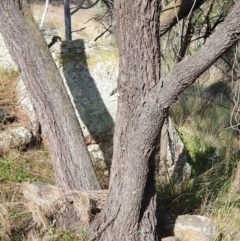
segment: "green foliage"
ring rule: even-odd
[[[237,143],[236,132],[230,128],[230,120],[232,103],[229,100],[227,93],[222,92],[219,88],[220,84],[213,83],[206,87],[201,86],[200,81],[186,90],[179,98],[179,102],[173,106],[170,112],[177,126],[182,139],[186,146],[189,156],[189,161],[193,169],[193,175],[196,176],[200,175],[210,169],[216,163],[222,162],[229,163],[229,159],[236,158],[237,152]]]
[[[233,190],[232,184],[235,168],[239,160],[238,152],[237,137],[237,132],[230,127],[230,121],[232,106],[230,92],[227,85],[222,82],[217,82],[209,79],[204,83],[204,76],[197,82],[188,88],[179,97],[179,101],[173,105],[170,111],[170,115],[173,119],[175,123],[188,152],[188,160],[192,168],[192,175],[187,179],[181,182],[173,179],[168,183],[164,184],[157,182],[157,198],[158,212],[160,216],[187,214],[199,214],[208,217],[216,223],[218,227],[218,233],[215,241],[224,240],[240,240],[240,234],[238,224],[240,220],[240,207],[239,203],[240,197],[240,193]],[[163,227],[165,220],[160,218],[159,224]],[[164,228],[160,232],[165,233],[161,236],[166,236]],[[168,230],[168,235],[171,235]]]

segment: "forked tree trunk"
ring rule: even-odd
[[[118,46],[120,57],[120,67],[118,85],[119,98],[114,140],[113,159],[111,170],[111,176],[108,201],[101,216],[101,223],[95,223],[93,228],[95,232],[90,240],[118,240],[125,241],[134,240],[138,241],[155,240],[156,236],[155,229],[156,223],[155,210],[156,206],[155,199],[155,190],[154,175],[155,171],[153,153],[155,140],[166,115],[166,110],[162,110],[160,115],[156,115],[152,111],[154,104],[154,100],[149,99],[149,94],[156,86],[160,79],[160,36],[159,27],[160,1],[156,0],[146,1],[137,0],[133,1],[117,1],[115,8],[116,33]]]
[[[97,219],[92,225],[92,234],[89,240],[122,241],[157,240],[156,231],[155,202],[153,150],[155,139],[161,128],[169,108],[175,101],[179,93],[192,83],[226,50],[240,38],[240,1],[237,1],[232,12],[204,46],[194,55],[176,65],[174,69],[160,81],[159,8],[159,0],[137,0],[133,1],[117,0],[115,12],[117,42],[120,54],[120,71],[118,84],[119,98],[117,119],[115,129],[113,157],[111,172],[109,192],[107,203]],[[11,53],[18,64],[28,89],[31,93],[48,139],[51,153],[56,166],[60,168],[62,176],[60,180],[65,188],[73,187],[77,183],[88,189],[90,185],[86,185],[91,169],[83,170],[84,165],[76,162],[78,154],[79,145],[84,146],[82,139],[74,135],[75,131],[81,136],[75,121],[77,121],[65,90],[55,67],[44,42],[32,20],[31,16],[26,9],[26,0],[3,0],[0,5],[0,30],[3,34]],[[76,172],[86,176],[74,179]],[[64,113],[70,113],[69,117]]]
[[[103,210],[90,227],[90,240],[111,241],[150,241],[157,240],[156,230],[155,207],[154,168],[152,157],[155,139],[161,128],[169,108],[175,101],[179,93],[192,83],[208,68],[231,46],[239,39],[240,31],[240,0],[236,3],[232,12],[204,46],[195,54],[191,57],[178,63],[170,73],[160,80],[159,31],[159,24],[157,20],[159,16],[159,0],[137,0],[133,1],[117,0],[115,8],[116,34],[120,57],[120,64],[118,86],[119,93],[117,118],[115,130],[113,155],[109,191],[107,202]]]
[[[56,179],[56,183],[66,191],[79,188],[90,189],[97,189],[100,187],[93,168],[83,137],[81,129],[70,100],[57,68],[48,49],[47,45],[36,24],[25,0],[2,0],[0,4],[0,31],[9,50],[19,69],[20,74],[28,92],[32,98],[32,102],[35,107],[37,115],[41,123],[43,131],[46,137],[54,169]]]

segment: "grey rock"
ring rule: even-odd
[[[7,127],[5,130],[0,132],[0,149],[2,150],[6,150],[14,148],[17,148],[24,149],[30,145],[33,139],[33,135],[32,134],[27,128],[23,127]]]
[[[107,46],[91,41],[79,39],[71,42],[57,42],[51,46],[50,50],[62,77],[64,83],[68,92],[83,132],[84,137],[94,163],[103,161],[109,166],[112,156],[112,144],[114,125],[116,118],[118,91],[117,93],[117,86],[118,66],[119,62],[117,49],[111,46]],[[167,162],[168,172],[170,176],[175,173],[182,175],[191,171],[189,166],[186,161],[186,153],[183,145],[179,140],[178,133],[170,122],[169,129],[169,142]],[[24,86],[23,82],[19,80],[17,88],[18,103],[30,119],[32,126],[31,131],[35,134],[38,129],[38,121],[35,115],[33,106]],[[45,29],[43,32],[47,42],[50,43],[52,36],[56,36],[56,31]],[[2,61],[3,68],[9,68],[10,65]],[[6,53],[6,48],[0,39],[0,45],[3,46]],[[97,149],[92,147],[90,145],[98,145]]]
[[[39,127],[39,122],[37,117],[36,116],[32,102],[24,84],[21,78],[19,77],[17,80],[16,95],[17,93],[17,102],[18,106],[24,114],[28,117],[32,127],[31,126],[31,130],[34,134],[34,136],[37,132]]]
[[[11,55],[10,55],[8,50],[4,42],[2,35],[0,33],[0,69],[11,70],[17,71],[17,69],[18,69],[16,64],[15,63],[12,59]]]
[[[168,176],[172,177],[170,176],[176,175],[181,178],[186,178],[190,176],[191,172],[191,167],[187,162],[187,152],[185,146],[172,122],[171,118],[169,118],[168,133],[168,139],[169,137],[168,143],[167,158]]]
[[[180,239],[182,241],[213,241],[216,234],[216,225],[209,219],[203,216],[197,215],[181,215],[177,217],[174,228],[174,235]]]
[[[111,162],[112,154],[112,143],[114,124],[116,118],[117,102],[118,95],[116,90],[117,88],[118,64],[118,53],[116,48],[99,44],[92,41],[82,40],[75,40],[70,43],[62,42],[63,43],[57,42],[51,48],[51,52],[62,77],[64,83],[72,101],[73,106],[80,123],[86,143],[87,143],[90,154],[94,163],[103,161],[107,163]]]

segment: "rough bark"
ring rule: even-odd
[[[59,73],[48,49],[47,45],[34,21],[31,13],[25,0],[2,0],[0,6],[0,29],[10,53],[18,66],[20,74],[32,99],[38,117],[41,123],[43,131],[46,137],[53,164],[57,184],[65,190],[84,188],[85,189],[98,189],[99,185],[88,153],[83,139],[82,132],[70,100]]]
[[[157,240],[155,229],[154,172],[154,165],[152,161],[152,153],[155,139],[161,128],[169,108],[175,101],[179,93],[192,83],[208,68],[231,46],[240,38],[240,0],[236,3],[234,8],[224,22],[199,51],[191,57],[178,63],[170,73],[160,80],[159,65],[159,35],[157,19],[159,12],[158,1],[140,0],[134,2],[118,0],[115,11],[117,42],[120,54],[120,71],[118,83],[119,99],[114,141],[114,151],[111,172],[109,192],[107,203],[98,218],[91,226],[90,240],[118,241],[133,240]]]
[[[136,0],[138,1],[117,1],[115,6],[116,34],[120,57],[120,67],[118,85],[119,96],[117,118],[116,122],[113,152],[113,160],[111,170],[111,176],[108,200],[104,210],[100,216],[100,222],[96,222],[93,226],[93,234],[90,240],[119,240],[124,241],[134,240],[138,241],[143,240],[154,241],[156,237],[155,198],[154,175],[154,159],[152,155],[156,137],[166,114],[164,109],[160,115],[152,115],[150,106],[151,102],[147,101],[149,94],[160,80],[160,60],[159,25],[160,3],[158,0],[146,1]],[[149,120],[154,120],[153,125],[149,126]]]
[[[155,204],[154,173],[153,150],[156,137],[162,126],[168,110],[180,92],[192,83],[201,74],[227,49],[239,39],[240,31],[240,1],[237,2],[231,14],[219,28],[210,38],[204,47],[194,55],[176,65],[173,71],[160,80],[159,11],[159,0],[137,0],[133,1],[119,0],[116,3],[116,33],[120,56],[120,72],[118,85],[119,97],[118,111],[114,139],[114,152],[111,173],[109,193],[107,203],[97,220],[93,223],[91,240],[117,241],[136,240],[157,240],[156,231]],[[64,171],[66,180],[73,170],[68,166],[74,166],[71,161],[67,163],[68,158],[75,154],[80,141],[73,135],[78,130],[72,121],[76,119],[70,105],[66,93],[65,89],[57,82],[61,80],[54,75],[58,72],[52,67],[53,61],[48,61],[48,51],[41,47],[44,43],[28,13],[21,14],[25,8],[25,0],[5,0],[0,6],[0,30],[8,41],[11,53],[15,53],[16,59],[24,79],[29,78],[26,84],[29,91],[35,97],[34,102],[43,123],[48,139],[51,144],[50,148],[56,157],[63,155],[68,157],[58,164]],[[67,108],[71,109],[72,116],[68,117],[65,113]],[[65,138],[74,139],[74,142],[68,143]],[[21,11],[14,9],[19,7]],[[56,110],[62,110],[61,114]]]
[[[167,108],[172,105],[175,101],[179,93],[181,93],[185,88],[191,84],[206,70],[229,48],[240,39],[240,24],[239,20],[240,14],[240,3],[238,0],[235,5],[230,14],[228,15],[223,23],[219,25],[218,29],[211,35],[205,45],[200,49],[193,55],[183,60],[179,63],[175,65],[174,69],[162,79],[161,83],[158,84],[155,89],[149,97],[150,98],[154,98],[154,96],[157,96],[157,100],[155,100],[159,102],[158,108],[165,107]]]

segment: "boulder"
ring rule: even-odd
[[[191,166],[188,164],[187,159],[187,152],[186,148],[179,135],[178,132],[174,126],[172,121],[170,117],[169,116],[168,125],[168,134],[166,163],[168,172],[168,177],[176,176],[178,178],[182,179],[187,178],[190,176],[191,172]]]
[[[76,40],[69,43],[56,43],[51,49],[53,57],[59,69],[65,85],[71,97],[72,102],[80,123],[86,143],[94,164],[101,162],[101,166],[105,166],[102,164],[111,162],[112,152],[112,144],[114,124],[116,118],[117,102],[117,95],[116,91],[117,87],[118,65],[118,58],[117,49],[112,47],[99,44],[92,41],[82,40]]]
[[[179,216],[178,216],[175,222],[174,231],[174,235],[180,239],[182,241],[213,241],[216,234],[216,225],[209,219],[203,216],[197,215],[181,215]]]
[[[105,161],[107,167],[110,166],[112,155],[112,143],[114,127],[114,123],[116,119],[117,103],[118,94],[117,92],[118,60],[118,53],[117,49],[111,46],[107,46],[88,40],[79,39],[71,42],[57,42],[52,45],[50,50],[61,75],[71,100],[82,129],[84,137],[94,163]],[[186,151],[174,127],[170,122],[169,129],[167,166],[168,170],[168,175],[172,175],[176,172],[178,176],[185,172],[190,172],[190,168],[186,161]],[[34,113],[34,109],[23,83],[20,79],[17,88],[18,98],[18,102],[22,107],[25,113],[28,115],[33,127],[32,132],[35,133],[38,128],[38,121]],[[50,38],[55,34],[45,30],[46,41],[51,42]]]
[[[7,150],[13,148],[24,149],[30,145],[33,140],[33,135],[27,128],[18,126],[14,126],[16,127],[6,127],[3,132],[2,130],[0,133],[0,150]]]
[[[35,135],[37,134],[39,127],[39,122],[36,116],[32,102],[24,84],[21,78],[19,77],[17,80],[16,94],[17,96],[17,103],[18,107],[21,111],[21,112],[27,116],[30,122],[31,126],[31,130],[34,134]]]
[[[11,55],[10,55],[8,50],[4,42],[2,35],[0,33],[0,69],[11,70],[17,71],[18,70],[17,66],[13,60],[12,59]]]

